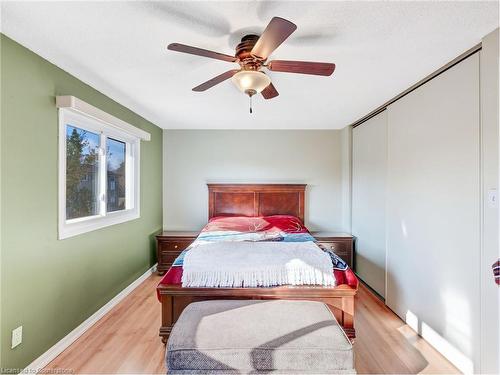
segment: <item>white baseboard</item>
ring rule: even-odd
[[[107,303],[63,338],[29,365],[20,373],[25,374],[29,374],[38,373],[89,329],[114,307],[120,302],[152,274],[156,270],[157,264],[155,264],[142,275],[114,297]]]

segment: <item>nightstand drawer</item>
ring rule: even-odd
[[[350,244],[349,244],[345,242],[336,242],[318,241],[318,243],[322,245],[327,249],[332,251],[336,254],[342,258],[344,257],[342,256],[348,256],[350,253]]]
[[[349,267],[353,268],[354,237],[348,234],[342,233],[320,232],[314,232],[312,233],[316,240],[316,243],[327,250],[332,251],[346,262],[349,266]]]
[[[159,252],[159,256],[158,263],[160,263],[166,265],[171,266],[172,264],[182,251],[161,251]]]
[[[172,264],[182,251],[186,249],[195,239],[158,239],[157,244],[158,272],[162,273],[168,270],[172,265]]]
[[[161,234],[156,236],[157,244],[157,258],[158,264],[157,269],[160,274],[165,273],[172,265],[172,264],[182,251],[186,249],[196,238],[198,232],[184,232],[166,231]]]
[[[192,239],[181,240],[177,239],[175,240],[160,240],[158,241],[159,251],[163,252],[164,251],[178,252],[179,253],[189,246],[193,241]]]

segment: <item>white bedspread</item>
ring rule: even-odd
[[[227,242],[217,242],[201,243],[188,251],[184,257],[182,283],[183,287],[251,287],[285,285],[312,285],[335,286],[332,262],[330,256],[319,248],[314,242]]]

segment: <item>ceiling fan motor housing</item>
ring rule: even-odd
[[[263,64],[265,60],[252,55],[251,52],[254,46],[257,42],[260,37],[259,35],[250,34],[244,36],[239,43],[236,48],[236,52],[235,56],[238,58],[238,62],[243,70],[259,70]]]

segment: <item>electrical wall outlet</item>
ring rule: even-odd
[[[12,349],[21,344],[22,342],[22,326],[19,326],[12,331],[12,340],[11,347]]]

